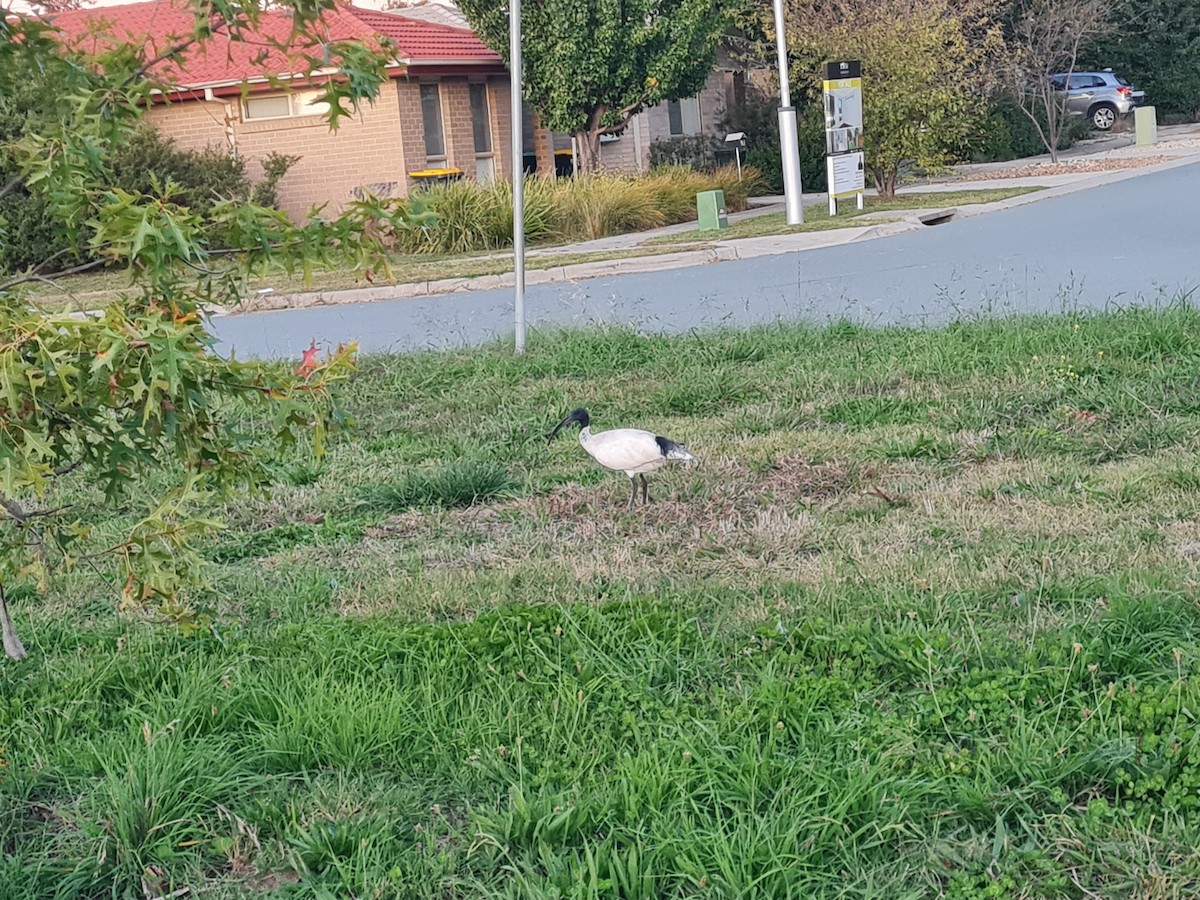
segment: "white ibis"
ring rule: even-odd
[[[667,438],[648,431],[629,428],[615,429],[593,434],[590,428],[590,416],[585,408],[575,408],[546,436],[548,443],[564,428],[576,422],[581,426],[579,441],[586,452],[602,466],[610,470],[624,472],[631,480],[632,491],[627,508],[632,508],[636,499],[638,482],[640,477],[644,504],[649,502],[646,474],[657,470],[673,460],[692,462],[694,458],[685,447]]]

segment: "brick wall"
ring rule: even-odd
[[[261,161],[273,151],[302,157],[279,183],[280,204],[292,215],[304,215],[315,205],[328,204],[327,210],[333,213],[364,190],[380,196],[401,196],[406,192],[405,153],[395,81],[383,85],[374,104],[363,106],[355,116],[342,119],[337,132],[332,132],[322,116],[240,122],[237,128],[238,153],[247,161],[248,175],[255,180],[262,178]]]
[[[511,100],[510,82],[507,76],[489,78],[489,99],[492,123],[493,146],[495,157],[497,177],[504,180],[511,180],[512,164],[512,154],[511,149],[512,133],[510,112]]]
[[[200,151],[212,146],[227,151],[230,146],[228,131],[236,128],[236,122],[226,120],[237,115],[237,107],[220,99],[214,102],[194,101],[184,101],[154,106],[147,112],[146,121],[164,136],[171,138],[180,150]]]

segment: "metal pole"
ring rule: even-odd
[[[781,104],[778,112],[781,142],[782,165],[785,193],[786,222],[790,225],[803,224],[802,191],[796,111],[791,105],[784,23],[783,0],[773,0],[777,40],[778,68],[780,86]]]
[[[521,31],[521,9],[520,0],[510,0],[510,72],[513,205],[513,224],[515,343],[515,354],[524,354],[526,341],[524,292],[525,287],[524,195],[522,81]]]

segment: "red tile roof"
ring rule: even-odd
[[[471,31],[406,16],[401,12],[387,12],[351,7],[350,13],[375,33],[388,37],[400,46],[406,59],[416,62],[423,60],[484,61],[500,63],[501,57],[489,48]]]
[[[203,45],[186,49],[176,60],[165,60],[153,69],[154,76],[182,89],[194,89],[305,72],[304,57],[321,59],[323,42],[349,40],[371,42],[384,35],[397,45],[397,62],[402,65],[430,62],[457,64],[501,63],[500,57],[488,48],[469,30],[404,17],[402,13],[367,10],[344,4],[324,15],[318,27],[294,36],[291,16],[284,11],[265,11],[256,29],[243,40],[230,40],[227,34],[218,33]],[[195,18],[186,0],[150,0],[140,3],[67,11],[48,17],[73,45],[95,53],[119,43],[144,44],[151,56],[161,55],[194,34]]]

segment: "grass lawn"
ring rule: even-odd
[[[511,253],[496,252],[479,256],[411,255],[392,259],[392,276],[389,280],[384,273],[378,273],[368,282],[361,271],[341,270],[314,270],[306,280],[302,274],[279,273],[253,277],[249,283],[251,291],[269,288],[280,294],[343,290],[391,284],[407,284],[439,279],[470,278],[511,272],[513,268]],[[97,309],[130,288],[128,276],[120,272],[111,271],[66,277],[51,284],[38,285],[32,292],[34,299],[46,309]],[[582,263],[679,252],[675,247],[642,247],[616,251],[572,252],[527,256],[526,268],[530,270],[552,268]]]
[[[785,213],[777,212],[741,219],[731,223],[727,230],[702,232],[694,230],[658,236],[647,241],[648,245],[687,243],[699,240],[722,240],[819,231],[850,227],[862,227],[865,223],[859,217],[869,213],[930,208],[941,208],[994,202],[1043,190],[1041,187],[1011,187],[992,189],[901,194],[891,201],[884,201],[874,197],[864,197],[864,211],[857,210],[853,200],[842,201],[837,217],[830,216],[826,205],[804,207],[804,225],[787,226]]]
[[[0,665],[0,897],[251,897],[740,897],[975,898],[1194,897],[1200,894],[1199,577],[1200,550],[1200,311],[1179,309],[998,321],[927,330],[784,326],[667,338],[614,330],[539,335],[520,360],[503,349],[365,359],[347,400],[360,425],[318,468],[298,456],[284,462],[276,496],[231,506],[229,530],[209,544],[218,630],[192,638],[118,614],[109,573],[83,570],[63,580],[44,602],[22,587],[8,589],[31,659]],[[700,463],[652,477],[653,504],[626,512],[627,480],[599,470],[572,438],[541,438],[572,405],[588,405],[597,429],[641,425],[688,444]]]

